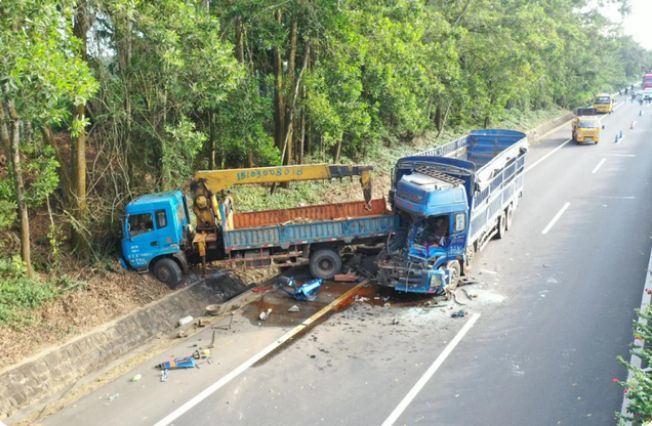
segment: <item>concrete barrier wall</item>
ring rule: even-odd
[[[528,139],[530,144],[534,144],[544,135],[548,132],[565,123],[573,119],[575,116],[573,112],[569,112],[557,118],[543,124],[539,126],[527,133]],[[570,127],[568,133],[570,138]]]
[[[0,371],[0,418],[6,418],[21,409],[42,402],[47,398],[72,386],[81,378],[106,366],[111,362],[159,336],[173,333],[177,327],[179,318],[188,315],[195,317],[205,314],[205,305],[224,302],[228,295],[202,284],[198,283],[173,293],[134,312],[95,329],[91,332],[74,339],[63,346],[51,349],[31,357],[23,362]]]

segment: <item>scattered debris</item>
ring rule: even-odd
[[[178,338],[183,338],[188,337],[188,335],[187,331],[183,330],[179,330],[176,336]]]
[[[269,308],[265,311],[260,312],[259,316],[259,320],[264,321],[268,318],[272,311],[272,308]]]
[[[358,278],[356,274],[354,273],[348,273],[346,274],[338,274],[334,275],[334,281],[339,282],[355,282]]]
[[[461,318],[465,317],[466,314],[464,310],[460,310],[452,313],[451,316],[453,318]]]
[[[202,349],[200,348],[193,353],[193,358],[196,360],[202,359],[206,359],[210,357],[210,350],[208,349]]]
[[[221,305],[219,304],[210,304],[212,305],[207,305],[205,309],[208,315],[213,315],[211,316],[219,315],[221,310]]]
[[[391,307],[391,304],[388,302],[384,303],[383,306],[384,308],[388,308]]]
[[[179,319],[178,323],[179,327],[189,324],[193,322],[193,317],[189,315],[189,316],[184,317]]]
[[[299,312],[300,310],[300,308],[296,305],[291,306],[288,310],[288,312]]]
[[[166,369],[162,369],[161,372],[160,378],[160,382],[165,383],[167,382],[168,378],[168,370]]]
[[[289,277],[281,276],[277,282],[277,287],[295,299],[301,301],[313,301],[316,299],[317,295],[321,288],[323,281],[321,278],[314,279],[298,286],[295,280]]]
[[[112,401],[118,398],[121,395],[118,393],[117,393],[110,395],[107,399],[111,401]]]
[[[368,297],[360,296],[361,295],[356,295],[354,298],[354,302],[359,303],[364,303],[370,300]]]
[[[155,366],[163,370],[185,369],[192,368],[196,367],[195,359],[191,356],[187,356],[189,357],[176,358],[172,361],[167,361]]]
[[[139,374],[134,375],[130,380],[130,382],[137,382],[141,380],[142,378],[142,374],[139,373]]]
[[[214,329],[212,332],[211,342],[208,347],[209,348],[214,348],[215,337],[216,333]]]
[[[398,318],[394,318],[392,322],[392,325],[397,325],[399,324],[399,320]]]
[[[204,321],[203,323],[201,319],[199,319],[196,324],[197,329],[198,328],[202,328],[206,326],[206,324]]]

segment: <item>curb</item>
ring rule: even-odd
[[[250,289],[226,301],[221,300],[218,293],[207,286],[200,280],[130,313],[95,328],[89,332],[75,337],[58,347],[51,347],[23,361],[0,372],[0,420],[14,415],[17,421],[26,422],[22,418],[29,418],[37,413],[41,416],[79,398],[121,374],[128,368],[155,356],[157,352],[179,342],[176,338],[167,338],[178,329],[177,319],[188,314],[201,319],[208,324],[256,300],[263,293],[255,293]],[[206,316],[206,304],[219,303],[217,314]],[[188,337],[200,332],[203,328],[186,327]]]
[[[646,274],[639,312],[644,312],[649,307],[652,302],[652,250],[651,253]],[[637,356],[632,354],[629,363],[636,368],[640,369],[642,365],[642,360]],[[626,415],[627,413],[627,409],[630,403],[629,399],[626,394],[624,394],[621,409],[621,414]],[[634,338],[633,346],[637,348],[643,348],[645,342]],[[637,322],[642,325],[646,325],[646,320],[639,317]],[[629,369],[628,372],[626,382],[629,382],[632,377],[632,373]],[[623,422],[623,424],[631,424],[631,422]]]

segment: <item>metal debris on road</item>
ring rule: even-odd
[[[177,358],[171,361],[166,361],[156,366],[162,370],[186,369],[193,368],[197,367],[196,366],[195,359],[191,356],[187,356],[189,357]]]
[[[353,282],[357,280],[358,278],[356,274],[354,273],[349,273],[345,274],[338,274],[334,275],[334,281],[339,282]]]
[[[453,312],[451,315],[452,318],[461,318],[465,317],[466,314],[464,310],[458,310],[460,311]]]
[[[301,301],[314,301],[321,288],[323,281],[321,278],[314,279],[298,286],[295,280],[288,277],[282,276],[278,278],[277,287],[295,299]]]

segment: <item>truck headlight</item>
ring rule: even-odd
[[[435,274],[431,274],[430,279],[430,287],[431,289],[435,289],[441,287],[443,284],[443,276],[440,274],[433,273]]]

